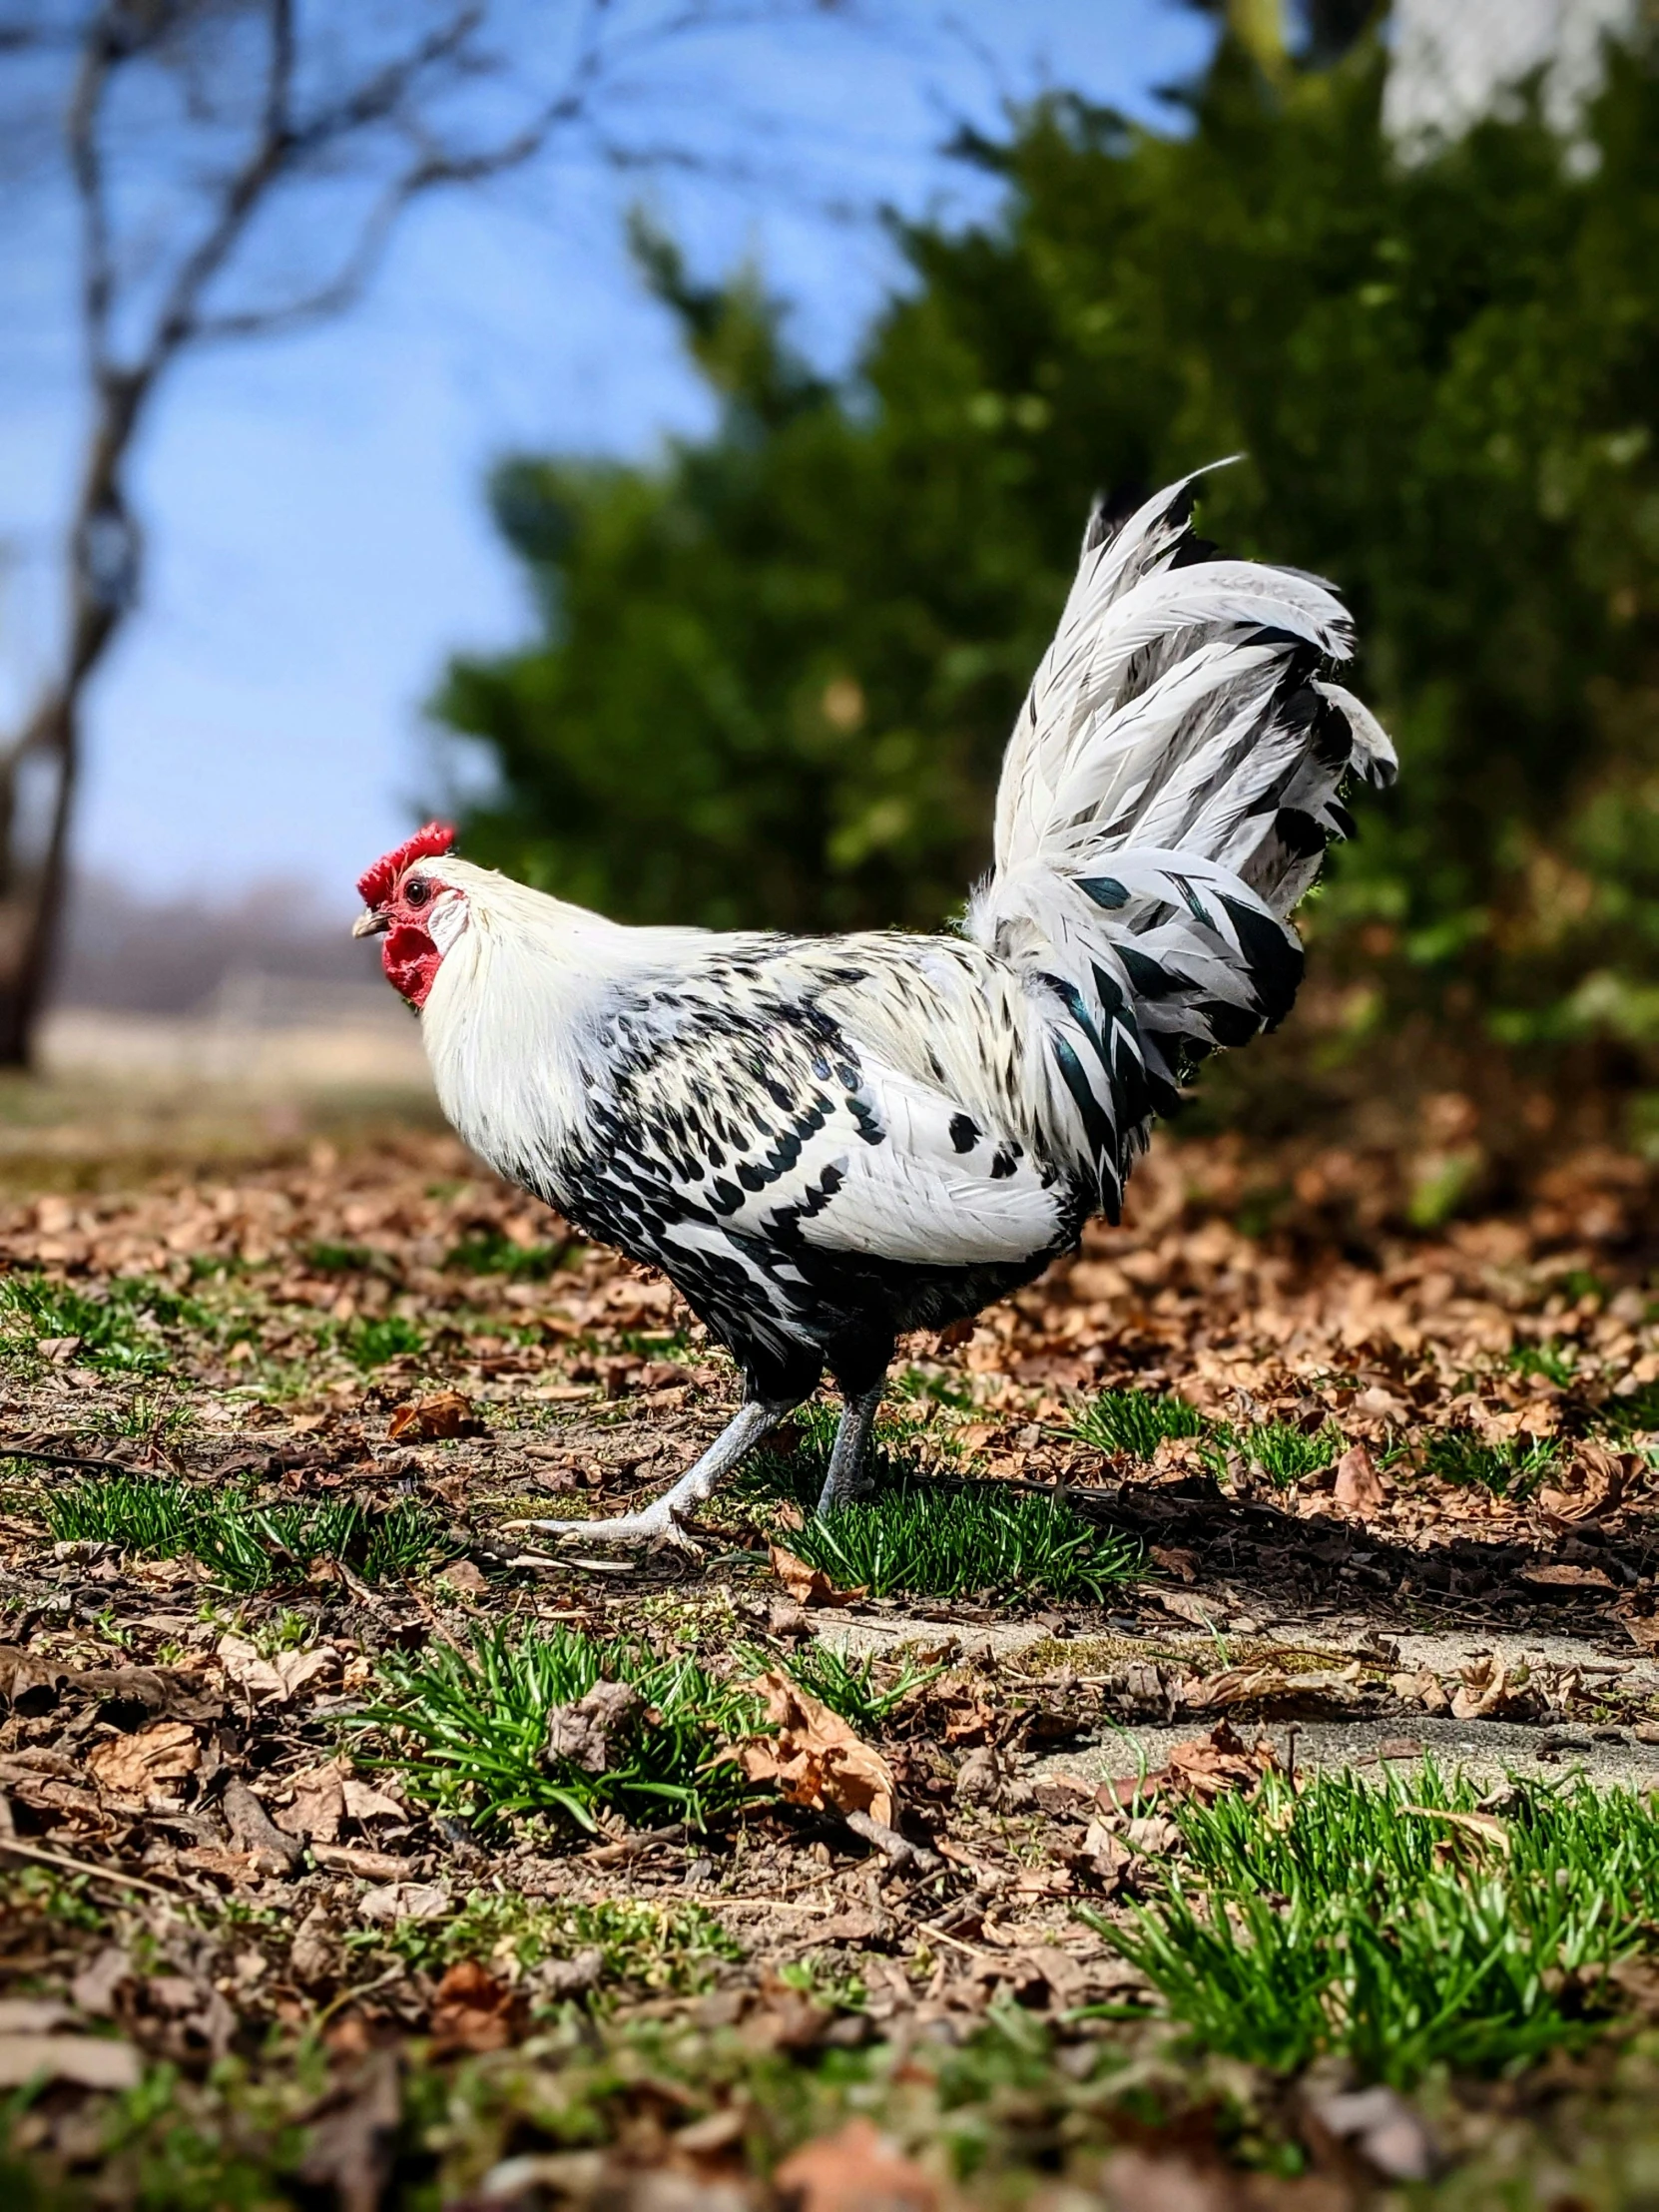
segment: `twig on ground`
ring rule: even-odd
[[[0,1852],[49,1867],[120,1886],[139,1890],[165,1899],[177,1899],[180,1894],[148,1880],[116,1869],[109,1869],[62,1854],[23,1843],[10,1836],[0,1837]]]
[[[928,1874],[944,1872],[946,1861],[928,1847],[912,1843],[896,1831],[877,1822],[868,1814],[854,1811],[843,1816],[845,1826],[870,1845],[894,1867],[912,1867],[917,1873]]]
[[[657,1847],[684,1840],[685,1828],[682,1822],[661,1829],[642,1832],[607,1845],[595,1847],[582,1854],[580,1863],[586,1865],[610,1865],[619,1863]]]

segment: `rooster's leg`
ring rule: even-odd
[[[591,1541],[610,1543],[660,1539],[683,1546],[689,1542],[679,1523],[708,1498],[717,1484],[766,1434],[795,1409],[796,1400],[778,1401],[747,1399],[719,1437],[674,1486],[643,1510],[611,1520],[519,1520],[501,1524],[510,1529],[529,1529],[561,1535],[579,1535]]]
[[[826,1478],[816,1509],[821,1515],[851,1500],[866,1486],[859,1477],[874,1420],[881,1400],[884,1377],[863,1392],[847,1397],[836,1431]]]

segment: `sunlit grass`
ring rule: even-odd
[[[1257,1795],[1184,1805],[1177,1814],[1188,1858],[1164,1879],[1164,1892],[1127,1927],[1092,1918],[1102,1936],[1146,1973],[1171,2013],[1214,2049],[1286,2072],[1333,2053],[1351,2060],[1362,2078],[1407,2087],[1437,2063],[1475,2074],[1494,2074],[1593,2039],[1621,2004],[1609,1967],[1648,1940],[1659,1903],[1659,1824],[1631,1792],[1516,1784],[1502,1821],[1480,1815],[1474,1786],[1425,1766],[1366,1783],[1347,1773],[1319,1775],[1299,1791],[1272,1775]]]
[[[1139,1546],[1084,1519],[1065,1500],[1034,1496],[989,1481],[960,1487],[913,1481],[819,1517],[816,1513],[788,1537],[791,1550],[844,1588],[862,1587],[873,1596],[951,1597],[988,1592],[1001,1596],[1103,1601],[1109,1590],[1135,1578],[1142,1564]]]
[[[38,1508],[56,1541],[106,1543],[143,1558],[195,1556],[224,1587],[245,1593],[302,1579],[310,1562],[322,1558],[345,1562],[370,1581],[405,1577],[453,1553],[456,1547],[430,1509],[414,1499],[376,1513],[351,1500],[259,1505],[244,1487],[215,1487],[164,1476],[94,1476],[48,1489]]]
[[[1552,1467],[1558,1454],[1554,1442],[1537,1438],[1484,1441],[1465,1428],[1431,1431],[1423,1440],[1422,1455],[1426,1469],[1448,1483],[1478,1485],[1500,1496],[1525,1496]]]
[[[1212,1425],[1200,1411],[1178,1395],[1134,1389],[1108,1389],[1097,1393],[1069,1424],[1070,1435],[1107,1453],[1122,1453],[1140,1460],[1151,1459],[1159,1443],[1167,1438],[1204,1438]]]
[[[379,1662],[383,1692],[363,1722],[389,1732],[396,1747],[392,1757],[411,1796],[486,1825],[508,1815],[543,1814],[586,1830],[606,1811],[646,1826],[677,1818],[699,1827],[743,1801],[753,1789],[727,1752],[731,1741],[759,1726],[761,1704],[752,1694],[711,1674],[689,1657],[660,1658],[645,1645],[628,1639],[604,1642],[563,1626],[549,1630],[497,1628],[480,1632],[468,1651],[442,1647],[421,1655],[387,1652]],[[546,1752],[549,1712],[583,1698],[600,1681],[630,1684],[640,1693],[637,1713],[613,1734],[611,1763],[602,1773]]]

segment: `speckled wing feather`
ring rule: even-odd
[[[620,991],[590,1050],[584,1140],[555,1166],[559,1203],[602,1235],[663,1267],[728,1336],[827,1342],[846,1325],[827,1292],[835,1255],[928,1276],[1014,1268],[1020,1277],[1075,1235],[1079,1217],[1073,1188],[1008,1130],[925,1071],[895,1063],[843,1018],[882,989],[878,961],[860,957],[856,939],[815,945],[777,939],[775,948],[731,959],[717,954],[662,979],[643,977]]]
[[[1101,1211],[1116,1219],[1124,1181],[1156,1111],[1167,1110],[1194,1064],[1217,1047],[1241,1044],[1288,1013],[1301,977],[1302,949],[1286,918],[1317,875],[1328,841],[1353,828],[1339,794],[1348,775],[1387,782],[1396,762],[1377,720],[1327,673],[1353,651],[1350,618],[1327,584],[1294,571],[1219,559],[1189,529],[1193,480],[1161,493],[1116,527],[1094,515],[1057,635],[1036,676],[1007,752],[998,796],[994,872],[970,906],[969,935],[1016,966],[1046,1008],[1048,1082],[1056,1140],[1093,1167]]]

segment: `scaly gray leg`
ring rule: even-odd
[[[821,1515],[853,1499],[865,1486],[860,1480],[860,1472],[884,1385],[884,1377],[862,1394],[846,1399],[836,1432],[827,1475],[816,1509]]]
[[[643,1510],[610,1520],[563,1520],[521,1519],[502,1524],[505,1528],[535,1530],[564,1536],[579,1535],[591,1541],[616,1544],[659,1538],[682,1548],[694,1548],[680,1525],[680,1516],[687,1516],[709,1497],[717,1484],[766,1434],[795,1409],[795,1401],[777,1402],[746,1400],[718,1438],[673,1487]]]

